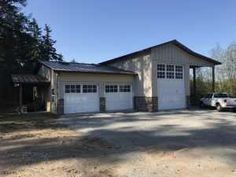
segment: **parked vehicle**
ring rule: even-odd
[[[227,93],[212,93],[208,94],[200,99],[200,107],[204,107],[208,106],[211,107],[215,107],[218,111],[222,111],[224,109],[236,109],[236,98],[234,98],[230,97]]]

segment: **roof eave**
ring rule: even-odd
[[[98,74],[107,74],[122,75],[137,75],[137,73],[133,72],[135,73],[125,73],[111,72],[101,72],[87,71],[72,71],[66,70],[52,69],[56,72],[60,72],[69,73],[83,73]]]

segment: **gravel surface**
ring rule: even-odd
[[[101,139],[117,147],[117,151],[108,153],[106,157],[106,161],[113,162],[105,164],[119,176],[134,177],[140,176],[154,177],[158,176],[162,177],[185,176],[197,177],[202,176],[217,177],[236,176],[236,113],[232,112],[217,112],[213,110],[184,110],[182,111],[173,111],[153,113],[116,113],[88,115],[72,115],[60,118],[60,121],[69,126],[74,130],[85,136],[94,137]]]
[[[195,177],[232,177],[236,176],[236,113],[228,112],[223,112],[219,113],[212,110],[194,110],[192,111],[173,111],[153,113],[111,113],[101,114],[67,115],[59,118],[46,114],[37,114],[21,116],[13,115],[0,115],[0,176],[7,177],[49,177],[53,176],[66,177],[184,177],[188,176]]]

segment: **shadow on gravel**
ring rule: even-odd
[[[151,128],[148,130],[143,130],[135,131],[126,127],[124,132],[124,128],[111,130],[102,128],[103,126],[121,122],[152,121],[160,121],[167,116],[172,116],[179,114],[191,118],[196,118],[204,114],[205,119],[215,119],[207,111],[189,112],[183,113],[183,112],[172,113],[146,114],[147,119],[143,117],[143,113],[128,114],[118,113],[108,118],[105,114],[86,115],[66,117],[60,119],[62,124],[55,123],[55,117],[49,117],[38,119],[37,118],[32,121],[30,117],[16,119],[4,121],[0,120],[1,129],[4,128],[0,132],[7,132],[18,131],[25,128],[25,122],[29,129],[40,129],[51,128],[55,129],[66,128],[65,124],[69,124],[77,130],[84,128],[99,127],[100,129],[91,130],[88,134],[84,135],[74,134],[75,135],[57,138],[23,139],[26,137],[19,137],[17,142],[13,139],[9,139],[1,140],[1,144],[0,156],[2,164],[0,166],[5,167],[11,166],[18,167],[31,164],[72,158],[79,159],[88,159],[97,160],[101,163],[111,163],[122,160],[121,155],[136,152],[140,152],[148,150],[167,151],[174,151],[186,148],[195,148],[199,147],[204,148],[236,148],[236,131],[235,122],[230,120],[224,119],[227,114],[223,115],[224,117],[217,122],[212,124],[211,128],[203,129],[187,129],[183,130],[183,134],[175,135],[166,135],[165,132],[169,130],[177,130],[180,128],[174,125],[160,125],[156,128]],[[236,151],[224,154],[228,160],[234,163],[236,162]],[[17,125],[16,129],[11,127],[12,121]],[[107,137],[106,141],[100,137]],[[159,118],[158,114],[164,116]]]

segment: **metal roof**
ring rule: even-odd
[[[46,79],[38,75],[28,74],[12,74],[11,76],[13,83],[32,83],[36,84],[39,83],[37,84],[42,83],[49,83],[49,80]]]
[[[99,64],[88,64],[84,63],[66,62],[46,61],[40,61],[42,64],[56,71],[67,72],[73,72],[90,73],[102,73],[119,74],[129,74],[134,75],[135,73],[131,71],[122,70],[114,67],[101,65]]]
[[[158,47],[164,46],[165,45],[172,44],[178,47],[186,52],[191,55],[197,57],[201,59],[209,62],[215,65],[218,65],[222,63],[220,62],[215,60],[209,57],[207,57],[198,53],[195,52],[178,41],[176,40],[172,40],[161,44],[146,48],[142,50],[141,50],[128,54],[112,59],[99,63],[102,64],[109,64],[117,61],[124,60],[122,59],[126,60],[131,59],[129,58],[137,55],[142,54],[146,52],[151,52],[151,49]]]

